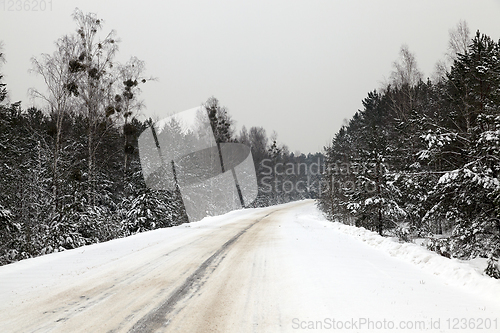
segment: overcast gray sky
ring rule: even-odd
[[[448,31],[462,19],[466,20],[473,35],[478,29],[496,40],[500,38],[500,0],[449,0],[417,1],[395,0],[373,1],[295,0],[240,1],[230,0],[209,1],[201,0],[158,1],[46,0],[46,11],[17,11],[15,1],[0,0],[0,38],[3,42],[7,62],[2,68],[12,101],[22,100],[24,108],[31,105],[27,92],[28,88],[41,85],[40,79],[28,74],[31,56],[54,52],[54,41],[62,35],[74,32],[76,26],[70,17],[76,6],[86,12],[94,12],[105,21],[103,32],[115,29],[121,41],[118,60],[124,62],[134,55],[145,61],[148,74],[160,79],[144,86],[142,95],[147,107],[144,114],[162,117],[197,106],[213,95],[228,107],[237,127],[263,126],[270,133],[277,131],[279,141],[288,145],[291,151],[317,152],[329,143],[344,121],[362,107],[361,102],[368,92],[379,87],[389,75],[393,61],[397,59],[400,46],[405,42],[413,52],[425,77],[432,76],[435,63],[443,57],[447,47]],[[33,4],[34,0],[22,1]]]

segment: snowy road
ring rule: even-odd
[[[500,283],[478,275],[457,283],[426,268],[427,262],[440,261],[456,270],[458,263],[429,254],[420,266],[393,251],[392,255],[368,242],[364,242],[319,217],[312,201],[304,201],[265,209],[243,210],[185,225],[141,234],[126,238],[24,261],[0,268],[0,332],[295,332],[308,331],[385,332],[393,328],[393,332],[500,332]],[[373,236],[375,243],[380,244],[383,240]]]

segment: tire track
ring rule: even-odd
[[[136,322],[129,332],[133,333],[140,332],[154,332],[160,328],[168,325],[167,315],[173,312],[179,302],[187,297],[191,292],[191,298],[195,293],[203,284],[202,280],[206,276],[217,267],[224,258],[224,254],[232,244],[236,242],[241,236],[256,224],[278,211],[278,209],[258,219],[247,227],[239,232],[225,243],[214,253],[207,259],[185,280],[183,284],[174,291],[159,307],[146,315]],[[219,259],[216,265],[212,266],[210,272],[208,269],[217,259]]]

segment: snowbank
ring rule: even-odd
[[[442,278],[449,285],[465,287],[471,292],[487,298],[494,299],[497,303],[500,298],[500,281],[481,274],[478,271],[475,263],[470,264],[462,260],[446,258],[415,244],[409,243],[400,243],[390,238],[386,238],[381,236],[377,233],[365,229],[347,225],[337,222],[328,221],[316,208],[307,207],[308,212],[304,210],[302,218],[306,218],[313,219],[327,227],[360,240],[372,247],[383,251],[392,256],[413,264],[426,271]]]

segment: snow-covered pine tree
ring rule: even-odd
[[[325,148],[325,166],[322,170],[319,190],[321,191],[318,201],[318,206],[325,214],[328,219],[342,222],[347,224],[351,224],[352,218],[348,209],[349,199],[348,195],[351,189],[346,189],[344,185],[347,182],[354,184],[354,176],[349,167],[349,163],[353,154],[353,138],[351,135],[352,127],[343,126],[335,136],[331,145]],[[358,112],[350,123],[353,124],[359,116]]]
[[[142,193],[132,200],[130,210],[128,211],[126,219],[122,223],[122,228],[131,234],[135,233],[178,225],[187,222],[186,215],[180,196],[174,191],[167,191],[146,189]]]
[[[385,229],[392,229],[398,226],[401,218],[405,216],[405,212],[398,205],[399,190],[394,185],[394,173],[388,172],[393,148],[392,142],[388,140],[390,127],[386,125],[390,121],[386,97],[372,91],[363,102],[364,109],[361,115],[361,128],[364,134],[358,145],[356,161],[363,168],[356,175],[356,185],[350,196],[350,208],[357,218],[357,224],[378,232],[381,236]]]
[[[484,272],[484,273],[489,276],[496,279],[500,279],[500,269],[499,260],[498,256],[492,256],[494,255],[490,256],[487,262],[487,267]]]
[[[450,115],[451,133],[439,136],[429,134],[427,138],[429,142],[442,142],[441,149],[453,151],[461,157],[454,160],[456,167],[442,176],[434,188],[431,199],[435,203],[426,216],[427,220],[442,220],[452,222],[449,226],[451,234],[448,246],[452,257],[466,258],[498,256],[500,245],[500,210],[499,206],[500,200],[500,129],[500,90],[500,50],[499,45],[486,36],[478,32],[473,40],[468,53],[458,56],[448,76],[448,95],[451,99],[450,103],[455,106],[455,111]]]

